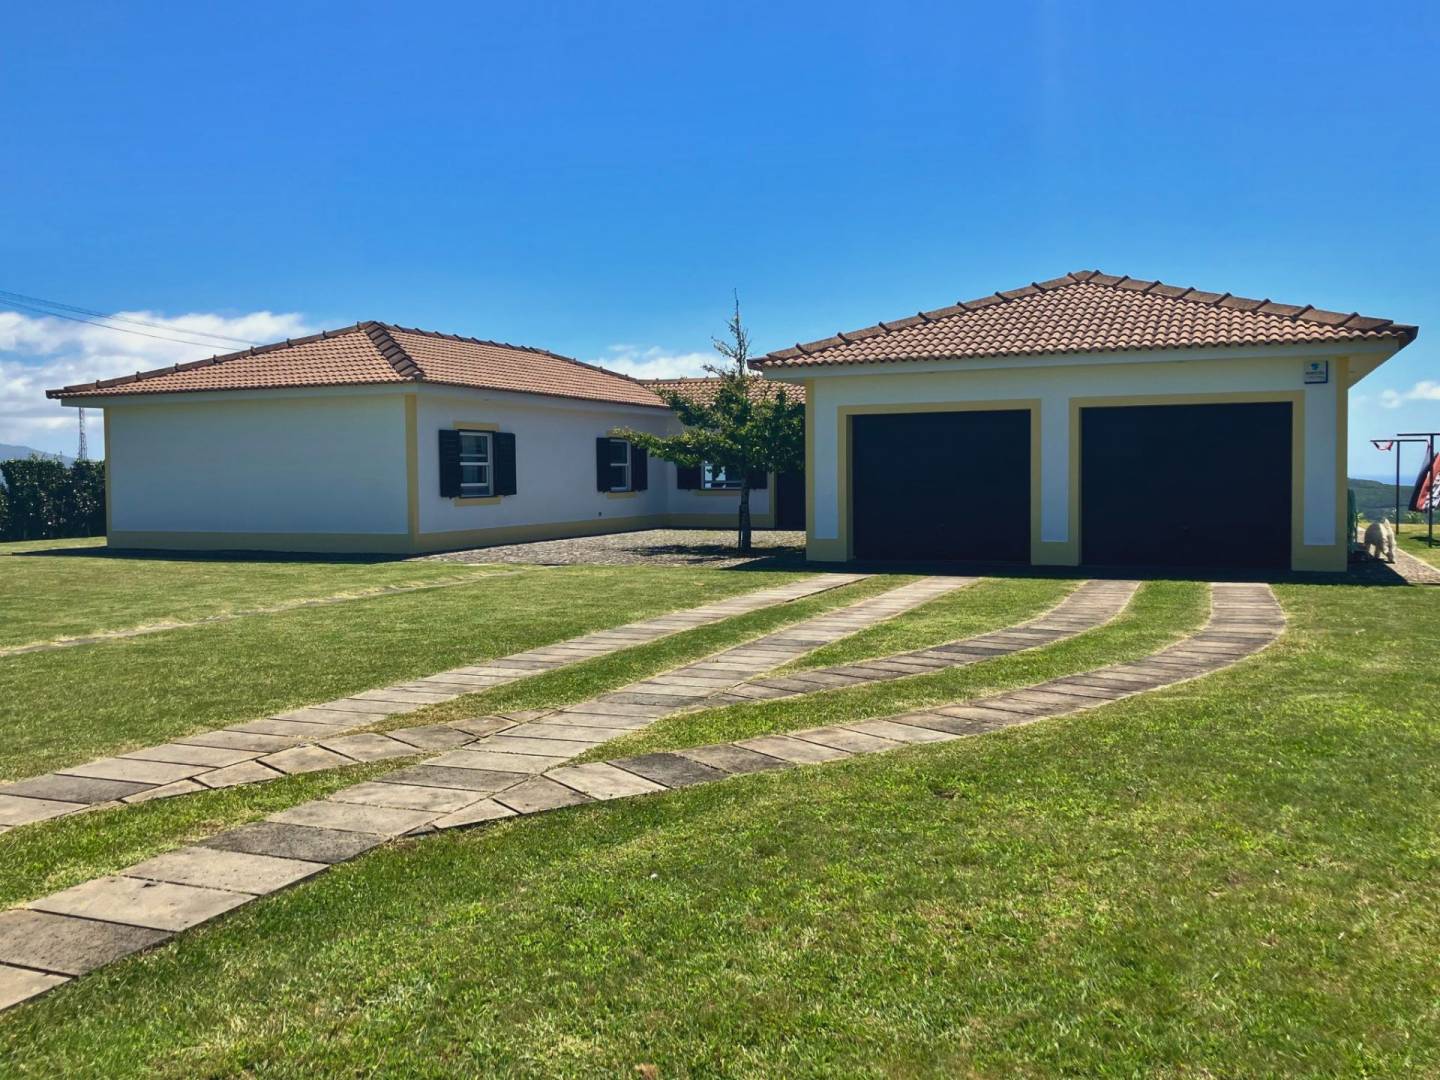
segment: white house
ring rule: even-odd
[[[767,378],[801,386],[807,405],[805,478],[779,477],[752,496],[756,525],[806,526],[809,556],[817,561],[947,559],[1059,565],[1184,566],[1338,571],[1345,569],[1347,390],[1417,335],[1413,326],[1085,271],[769,354],[754,364]],[[373,323],[154,372],[48,392],[69,405],[105,408],[110,543],[118,547],[417,552],[669,525],[730,527],[736,518],[735,478],[650,460],[610,433],[625,427],[665,433],[679,424],[651,385],[545,351]],[[709,392],[707,380],[679,380],[664,386],[695,395]]]
[[[409,553],[663,526],[733,527],[738,503],[737,480],[708,470],[679,470],[610,435],[622,427],[661,433],[679,430],[678,421],[650,386],[637,380],[539,350],[367,322],[357,326],[171,368],[49,392],[67,404],[105,409],[109,542],[120,548]],[[769,478],[756,478],[750,501],[757,526],[772,524]]]
[[[768,354],[754,365],[768,377],[804,385],[807,391],[808,548],[811,559],[981,559],[1052,565],[1204,566],[1337,571],[1345,569],[1347,390],[1417,335],[1415,326],[1085,271]]]

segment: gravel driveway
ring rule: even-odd
[[[762,565],[766,568],[804,564],[805,532],[757,530],[753,533],[753,554],[743,557],[735,554],[735,530],[657,529],[603,535],[479,548],[427,556],[436,560],[472,563],[517,563],[551,565],[633,565],[637,564],[700,565],[724,568],[745,565]]]

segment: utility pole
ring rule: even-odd
[[[82,461],[88,460],[88,452],[85,417],[85,410],[83,407],[78,409],[78,443],[77,460]]]

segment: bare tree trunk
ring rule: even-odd
[[[738,527],[738,540],[737,548],[740,554],[748,554],[752,549],[752,530],[749,500],[750,492],[750,484],[748,476],[743,480],[740,492]]]

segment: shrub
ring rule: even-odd
[[[5,490],[0,495],[0,538],[8,540],[44,539],[61,537],[101,535],[105,532],[104,462],[78,461],[68,467],[59,460],[33,457],[0,462],[0,476]]]

